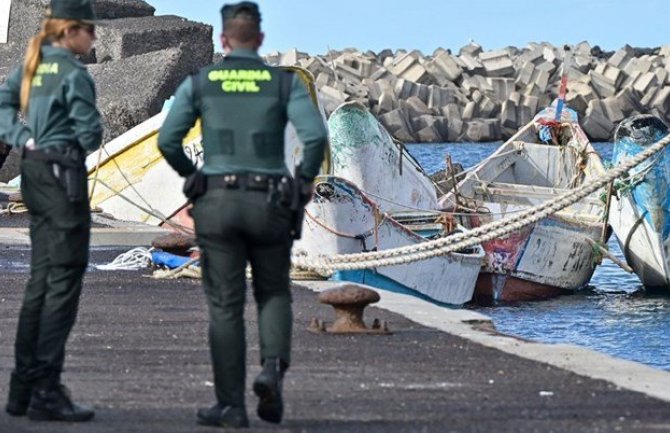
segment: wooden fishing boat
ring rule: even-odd
[[[89,186],[91,193],[91,206],[112,215],[117,219],[145,223],[153,225],[164,225],[170,228],[189,231],[194,224],[186,211],[187,203],[182,193],[183,181],[166,162],[160,153],[157,146],[159,130],[167,114],[165,110],[106,144],[99,150],[89,155],[86,162],[89,173]],[[302,144],[298,138],[294,127],[289,123],[285,133],[287,167],[292,169],[301,158]],[[184,140],[185,151],[198,165],[202,164],[202,147],[199,121],[188,133]],[[312,97],[314,104],[324,113],[318,102],[313,78],[309,72],[297,67],[291,67],[305,83]],[[326,172],[330,170],[328,150],[325,166]]]
[[[378,251],[414,245],[449,233],[448,228],[437,222],[435,213],[403,213],[403,220],[397,220],[390,214],[383,212],[377,202],[369,197],[350,181],[336,176],[319,176],[316,181],[314,198],[307,207],[302,239],[295,244],[294,251],[296,255],[313,259],[326,258],[339,254]],[[447,305],[458,307],[471,300],[484,253],[480,245],[467,250],[404,264],[359,270],[336,272],[331,279],[356,282],[387,290],[418,294]]]
[[[670,286],[670,156],[667,148],[630,171],[625,179],[616,183],[616,193],[612,197],[609,215],[609,221],[617,238],[628,264],[638,276],[647,289],[667,291]],[[612,161],[615,166],[642,151],[647,147],[663,138],[668,132],[667,126],[659,119],[650,115],[638,115],[624,120],[616,129]]]
[[[447,212],[454,212],[465,227],[476,227],[505,217],[552,199],[574,188],[598,178],[605,172],[600,159],[578,123],[576,112],[563,109],[559,121],[555,121],[556,109],[551,107],[544,110],[492,154],[473,169],[448,193],[440,198],[440,204]],[[593,246],[606,241],[608,233],[603,222],[605,204],[594,194],[535,224],[526,226],[507,236],[483,243],[486,256],[476,287],[475,301],[484,303],[543,299],[580,289],[588,283],[593,273],[598,255]],[[541,134],[548,142],[540,140]]]
[[[377,202],[382,211],[390,213],[437,209],[437,197],[434,184],[425,173],[418,162],[409,153],[401,143],[394,140],[386,130],[364,106],[357,102],[348,102],[339,106],[331,115],[328,120],[329,137],[332,156],[332,173],[355,184],[371,198]]]
[[[295,243],[293,251],[298,256],[315,259],[341,254],[377,251],[418,244],[432,237],[449,235],[448,224],[439,223],[440,212],[436,211],[437,197],[433,183],[420,166],[401,144],[396,143],[365,107],[358,103],[350,102],[342,105],[334,111],[328,121],[332,154],[333,175],[320,176],[316,179],[314,200],[307,206],[302,239]],[[479,245],[469,250],[405,264],[352,271],[336,272],[332,279],[352,281],[390,290],[411,292],[451,306],[459,306],[471,300],[484,253]]]

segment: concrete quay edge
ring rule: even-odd
[[[476,343],[527,359],[548,364],[589,378],[604,380],[620,388],[641,393],[670,403],[670,372],[650,367],[640,363],[617,358],[583,347],[567,344],[550,344],[524,340],[497,332],[490,317],[470,310],[445,308],[413,296],[376,289],[382,298],[379,303],[374,304],[375,307],[399,314],[421,325],[432,328],[472,341]],[[326,281],[300,281],[295,283],[317,292],[325,290],[342,283]]]
[[[168,230],[157,227],[147,226],[127,226],[125,227],[95,227],[91,229],[91,238],[90,245],[93,247],[101,247],[105,246],[114,247],[126,247],[149,246],[154,239],[158,236],[170,233]],[[0,245],[7,246],[30,246],[29,228],[4,228],[0,227]]]

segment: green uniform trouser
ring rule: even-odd
[[[15,346],[15,365],[14,377],[19,383],[41,386],[48,386],[59,382],[64,362],[65,344],[76,318],[83,277],[88,261],[91,219],[88,199],[70,204],[63,188],[53,174],[51,164],[41,161],[23,159],[21,167],[22,173],[21,192],[30,215],[30,231],[32,251],[30,279],[27,284],[19,318]]]
[[[289,364],[292,326],[291,294],[289,288],[290,253],[292,242],[289,233],[292,215],[289,210],[277,204],[268,202],[268,193],[233,189],[211,189],[197,200],[192,211],[202,258],[203,284],[208,303],[210,316],[209,336],[216,395],[219,404],[244,407],[246,364],[246,348],[244,322],[244,308],[246,288],[245,268],[248,260],[252,268],[254,296],[257,303],[260,350],[261,359],[277,357]]]

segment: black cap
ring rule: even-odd
[[[50,7],[50,11],[48,18],[62,19],[84,21],[95,21],[96,19],[95,13],[92,5],[91,0],[51,0]]]
[[[221,13],[223,22],[236,17],[241,14],[248,16],[255,20],[257,23],[261,23],[261,17],[259,9],[257,3],[246,1],[234,4],[226,4],[222,6]]]

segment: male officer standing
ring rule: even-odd
[[[257,303],[262,371],[252,386],[260,399],[257,410],[259,417],[269,422],[280,423],[283,412],[281,381],[290,361],[292,317],[289,274],[294,212],[289,207],[293,182],[284,161],[284,130],[288,121],[292,122],[305,146],[302,166],[294,180],[308,185],[301,206],[311,197],[311,184],[321,165],[327,140],[327,131],[301,80],[289,73],[265,64],[256,52],[265,38],[260,29],[261,18],[257,5],[251,1],[222,6],[223,30],[221,40],[226,56],[221,63],[207,67],[185,81],[177,90],[175,100],[159,135],[159,148],[171,166],[182,176],[188,177],[184,191],[194,203],[192,214],[202,256],[203,282],[210,313],[209,336],[217,404],[210,408],[199,410],[197,415],[199,424],[232,427],[248,427],[248,421],[244,402],[246,346],[243,315],[246,289],[245,269],[248,260],[252,267],[254,297]],[[199,116],[202,120],[204,165],[199,173],[183,151],[182,140]]]

